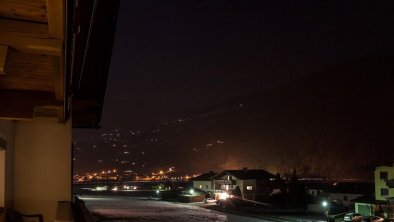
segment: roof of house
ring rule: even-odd
[[[210,178],[216,175],[216,173],[211,171],[211,172],[204,173],[198,176],[191,179],[193,181],[209,181],[212,179]]]
[[[304,185],[307,189],[322,190],[328,190],[330,186],[330,184],[326,182],[314,182],[312,183],[304,183]]]
[[[374,192],[374,186],[372,183],[352,182],[342,182],[340,183],[334,184],[328,191],[329,193],[333,193],[352,194],[364,194],[366,195],[375,193]]]
[[[267,179],[276,177],[276,176],[264,170],[260,169],[244,169],[240,170],[225,170],[211,178],[215,179],[219,178],[225,174],[229,174],[241,180],[254,179]]]

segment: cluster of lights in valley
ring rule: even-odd
[[[171,130],[178,132],[183,129],[183,125],[191,121],[209,117],[231,111],[238,111],[245,105],[241,104],[237,104],[237,105],[192,116],[185,118],[179,118],[170,122],[166,122],[160,126],[146,131],[135,129],[128,129],[126,130],[118,128],[111,129],[90,135],[88,138],[78,138],[73,140],[74,156],[73,160],[76,161],[81,152],[97,153],[103,151],[109,154],[95,160],[96,164],[101,165],[103,171],[109,164],[111,168],[117,168],[127,170],[131,170],[137,173],[148,173],[143,169],[147,167],[148,163],[146,156],[149,155],[155,155],[155,153],[150,151],[150,146],[159,146],[171,140],[162,135],[162,134]],[[193,152],[200,152],[209,150],[224,144],[224,140],[218,137],[217,139],[204,143],[199,146],[192,146],[188,148]],[[167,166],[155,166],[151,164],[155,169],[173,167],[175,164],[169,161]]]

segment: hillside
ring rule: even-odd
[[[183,126],[181,131],[177,133],[177,139],[171,140],[175,150],[184,150],[185,168],[191,167],[206,170],[221,168],[262,167],[275,172],[285,172],[295,167],[300,174],[343,177],[357,173],[364,174],[360,169],[364,166],[394,158],[394,116],[394,68],[393,64],[394,54],[389,52],[367,56],[341,65],[322,70],[299,80],[278,87],[235,99],[227,103],[216,106]]]

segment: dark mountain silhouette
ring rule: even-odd
[[[364,166],[394,159],[394,52],[386,52],[367,56],[350,62],[325,69],[301,79],[278,87],[235,99],[212,108],[198,115],[175,131],[167,131],[168,148],[157,154],[172,158],[180,156],[185,160],[182,169],[198,169],[202,171],[248,167],[253,168],[263,168],[272,172],[289,173],[295,168],[301,175],[336,177],[367,175],[360,170]]]
[[[118,143],[129,142],[131,146],[116,148],[117,152],[111,147],[105,155],[108,167],[119,162],[119,168],[148,172],[161,166],[166,167],[175,166],[178,173],[200,173],[212,170],[219,171],[223,169],[262,168],[272,173],[290,174],[295,169],[300,176],[351,177],[372,177],[371,173],[362,170],[367,166],[394,160],[394,52],[384,52],[371,55],[339,65],[333,66],[281,86],[239,97],[227,102],[166,123],[151,130],[134,135],[123,139]]]

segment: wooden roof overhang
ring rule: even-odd
[[[113,1],[99,0],[70,1],[66,0],[0,0],[0,118],[4,119],[19,120],[31,119],[35,117],[56,117],[59,122],[64,122],[73,114],[73,123],[75,127],[97,127],[99,124],[109,66],[118,5],[118,0]]]
[[[72,94],[72,119],[74,128],[98,128],[100,123],[101,116],[111,58],[112,48],[116,25],[118,10],[119,0],[84,0],[78,2],[78,7],[75,7],[72,24],[73,30],[68,39],[72,40],[68,46],[70,46],[68,57],[70,62],[67,67],[71,70],[72,75],[68,81],[68,89]]]
[[[65,96],[64,91],[64,72],[63,67],[64,61],[64,23],[65,13],[63,0],[0,0],[0,118],[11,119],[30,119],[36,116],[58,117],[59,122],[65,122],[63,105]]]

